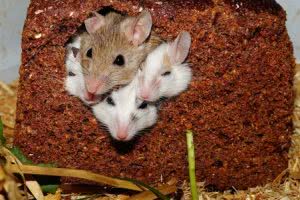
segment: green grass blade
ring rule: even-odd
[[[6,143],[6,138],[4,137],[3,128],[3,124],[1,118],[0,119],[0,140],[2,145],[5,145]]]
[[[25,164],[32,165],[33,163],[30,159],[26,158],[26,157],[18,147],[13,147],[9,149],[11,153],[19,159],[22,164]]]
[[[43,163],[35,164],[23,154],[23,153],[18,147],[14,147],[9,149],[11,153],[15,156],[20,160],[22,164],[33,165],[35,165],[41,167],[56,167],[58,166],[54,163]]]
[[[56,193],[57,189],[58,189],[59,185],[52,184],[54,185],[41,185],[41,188],[44,193],[52,193],[52,194]]]
[[[36,166],[43,167],[53,168],[57,167],[57,164],[53,163],[39,163],[41,164],[36,164]]]
[[[195,155],[193,139],[193,135],[192,131],[188,130],[186,133],[187,141],[188,154],[189,172],[190,184],[192,196],[192,200],[198,200],[197,186],[196,183],[195,166]]]
[[[33,165],[35,165],[30,159],[26,158],[26,157],[18,147],[14,147],[10,149],[9,149],[13,155],[17,157],[17,159],[19,159],[22,164]],[[44,193],[50,193],[54,194],[58,188],[60,186],[57,184],[50,184],[48,185],[41,185],[41,188]],[[46,164],[40,163],[42,164],[36,164],[37,166],[44,167],[56,167],[56,164]]]

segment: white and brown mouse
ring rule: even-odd
[[[81,39],[80,55],[79,56],[83,74],[85,86],[89,95],[91,97],[103,94],[120,85],[125,85],[132,81],[140,65],[150,51],[160,44],[160,39],[156,36],[152,35],[150,36],[152,21],[149,11],[145,10],[135,17],[124,16],[114,12],[111,12],[104,16],[95,12],[93,17],[90,18],[85,21],[87,32],[80,35]]]
[[[154,125],[157,119],[157,109],[154,105],[148,104],[148,103],[137,98],[137,78],[135,78],[130,84],[122,88],[112,92],[106,99],[92,107],[93,112],[97,119],[104,124],[107,128],[111,136],[115,139],[121,141],[128,141],[132,139],[137,136],[140,131]]]
[[[189,33],[184,31],[180,33],[174,41],[166,43],[166,42],[161,44],[154,50],[148,55],[145,61],[142,65],[142,69],[138,73],[138,78],[139,82],[138,87],[138,97],[143,100],[153,102],[163,97],[172,97],[177,95],[183,91],[187,89],[192,77],[192,72],[189,66],[185,61],[187,57],[191,43],[191,38]]]
[[[87,91],[84,80],[84,76],[82,71],[82,67],[80,62],[79,53],[81,37],[77,36],[75,37],[74,37],[72,42],[67,45],[67,53],[65,61],[66,69],[66,73],[67,71],[66,77],[64,81],[64,85],[65,89],[69,94],[79,98],[86,104],[89,105],[94,104],[99,100],[95,97],[97,96],[90,95]]]

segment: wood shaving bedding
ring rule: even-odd
[[[18,81],[17,80],[10,84],[7,84],[1,81],[0,82],[0,116],[2,120],[4,127],[4,134],[7,138],[8,140],[8,144],[12,144],[13,135],[15,123],[16,106],[17,94]]]

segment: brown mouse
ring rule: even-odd
[[[81,40],[80,50],[78,56],[82,66],[86,89],[89,95],[87,100],[91,100],[97,96],[105,93],[117,86],[128,84],[134,77],[140,65],[145,59],[148,53],[149,53],[161,43],[160,38],[151,33],[152,19],[149,11],[145,10],[135,17],[126,16],[113,12],[111,12],[104,16],[95,12],[93,17],[90,18],[85,21],[87,32],[83,33],[79,36]]]

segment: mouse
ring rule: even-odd
[[[67,52],[65,61],[66,71],[67,73],[64,82],[64,87],[65,89],[69,94],[79,98],[87,105],[91,105],[96,103],[99,100],[95,97],[97,96],[92,96],[87,92],[84,81],[84,78],[80,61],[80,56],[79,52],[81,39],[80,36],[74,36],[76,37],[72,38],[72,42],[67,45]]]
[[[146,58],[147,54],[160,44],[161,40],[159,37],[151,33],[152,19],[149,11],[144,10],[137,16],[125,16],[113,11],[104,16],[94,11],[94,16],[87,19],[84,23],[87,31],[81,34],[81,45],[79,53],[80,61],[82,68],[85,86],[90,97],[104,94],[116,87],[129,84],[133,79],[136,74],[139,67],[142,62]]]
[[[154,125],[156,123],[158,114],[156,106],[145,101],[140,100],[137,96],[137,85],[138,81],[136,76],[133,81],[126,86],[121,88],[117,90],[112,91],[104,100],[97,104],[92,106],[92,109],[95,116],[100,122],[104,124],[111,136],[113,138],[118,141],[127,142],[131,140],[135,137],[139,135],[139,132]]]
[[[137,94],[139,98],[145,101],[153,102],[158,100],[163,97],[169,98],[177,95],[186,90],[191,80],[192,76],[192,71],[188,64],[185,61],[188,55],[191,44],[191,37],[189,33],[184,31],[178,35],[174,41],[168,42],[163,42],[147,56],[146,60],[142,63],[142,67],[138,72],[138,90]]]

